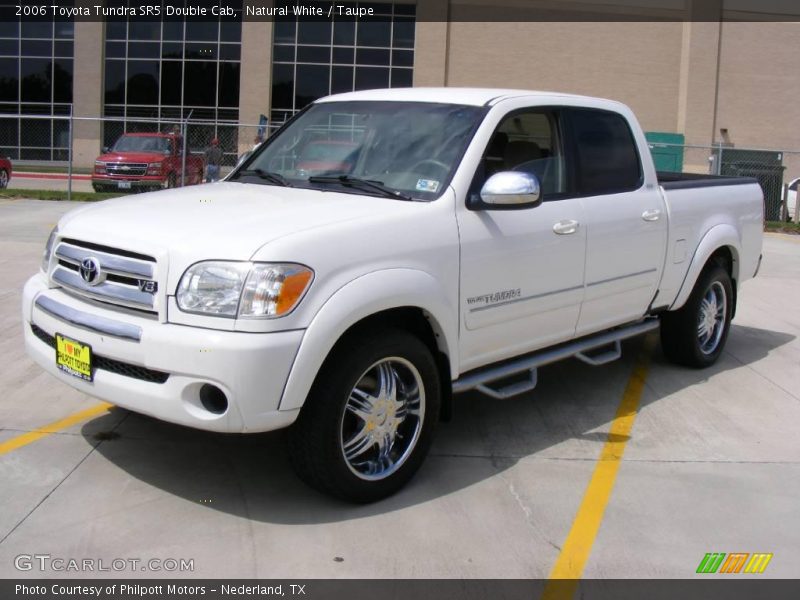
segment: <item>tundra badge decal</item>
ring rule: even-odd
[[[515,289],[505,290],[467,298],[467,304],[474,309],[492,305],[505,303],[521,297],[521,291],[520,287]]]

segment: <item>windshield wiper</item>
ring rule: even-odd
[[[364,190],[377,192],[388,198],[399,199],[413,202],[413,198],[386,186],[381,181],[368,180],[346,175],[340,175],[338,176],[312,176],[308,178],[309,183],[337,183],[349,187],[360,188]]]
[[[238,178],[242,176],[256,176],[268,182],[286,187],[293,187],[291,183],[285,178],[277,173],[265,171],[259,168],[249,169],[240,171],[235,174],[235,178]]]

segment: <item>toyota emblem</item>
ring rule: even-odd
[[[80,265],[79,270],[81,277],[88,285],[98,285],[101,281],[101,272],[99,262],[96,258],[92,257],[84,258]]]

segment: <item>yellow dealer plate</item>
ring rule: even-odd
[[[92,350],[90,346],[63,336],[56,332],[56,362],[59,369],[69,374],[86,381],[93,381],[92,356]]]

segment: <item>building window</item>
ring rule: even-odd
[[[107,21],[105,30],[104,117],[115,119],[104,123],[103,145],[110,145],[125,131],[164,131],[172,128],[171,121],[189,119],[207,123],[191,126],[186,138],[191,150],[201,150],[216,136],[231,161],[236,159],[239,88],[241,45],[242,2],[231,1],[226,4],[236,9],[236,15],[213,20],[171,19],[165,17],[162,21],[144,22],[137,18]]]
[[[20,115],[36,116],[69,115],[72,101],[74,25],[70,22],[22,22],[18,19],[4,18],[0,23],[0,154],[18,160],[68,160],[68,120],[32,118],[21,118]]]
[[[333,19],[312,20],[284,17],[276,18],[274,25],[271,119],[273,123],[282,123],[297,111],[318,98],[330,94],[371,88],[408,87],[412,85],[413,73],[416,5],[406,3],[354,3],[345,5],[354,8],[371,8],[374,16],[357,19],[337,16],[334,3]],[[327,16],[332,2],[315,2]]]

